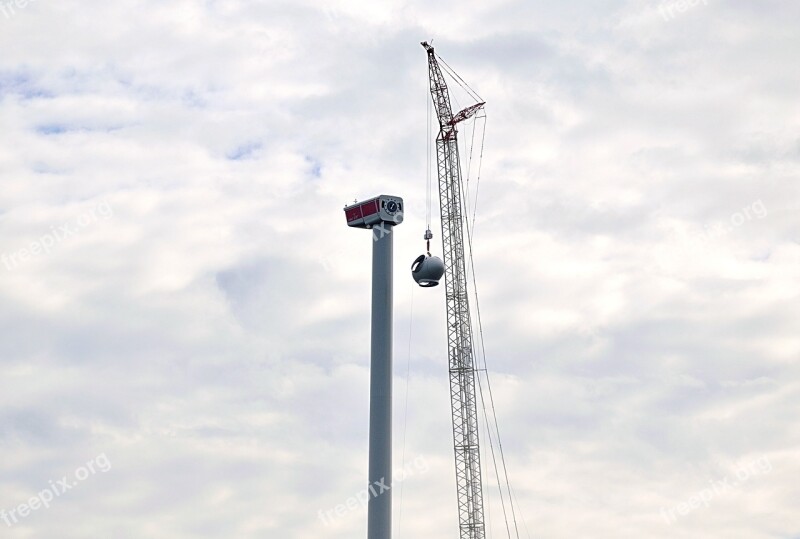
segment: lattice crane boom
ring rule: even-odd
[[[481,474],[476,386],[478,382],[474,350],[467,282],[464,233],[467,225],[462,196],[462,179],[457,138],[457,124],[475,115],[484,106],[483,102],[472,105],[453,115],[448,87],[432,46],[422,42],[428,56],[430,91],[439,124],[439,131],[436,141],[442,241],[445,272],[449,372],[460,534],[460,539],[485,539],[484,509]]]

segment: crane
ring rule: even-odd
[[[484,107],[485,102],[474,103],[453,115],[448,87],[433,47],[426,42],[421,42],[427,53],[429,72],[430,91],[439,126],[436,142],[437,163],[445,282],[449,377],[456,475],[460,539],[485,539],[484,504],[482,488],[476,386],[478,382],[474,353],[466,268],[464,232],[467,226],[465,209],[462,203],[462,178],[457,137],[457,124],[474,116]],[[428,242],[432,235],[429,228],[424,235]]]

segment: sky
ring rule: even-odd
[[[112,2],[0,0],[0,536],[6,538],[231,539],[349,539],[366,536],[366,511],[357,500],[366,486],[369,357],[370,233],[345,226],[343,205],[383,193],[405,197],[405,222],[395,229],[395,537],[421,539],[458,537],[447,371],[443,288],[416,288],[408,268],[424,248],[428,139],[426,39],[486,102],[486,134],[474,231],[474,258],[488,364],[521,538],[800,538],[800,367],[800,136],[799,3],[790,0],[408,1],[119,0]],[[505,538],[495,485],[487,480],[488,537]],[[433,252],[442,253],[434,193]]]

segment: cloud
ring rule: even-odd
[[[665,21],[656,2],[626,1],[576,5],[554,2],[452,3],[335,1],[321,7],[311,2],[116,2],[96,5],[40,0],[0,20],[0,176],[0,254],[16,254],[105,202],[114,212],[10,269],[0,264],[0,451],[0,509],[11,510],[101,452],[114,466],[5,531],[8,536],[202,538],[231,537],[349,538],[364,533],[365,513],[357,510],[327,526],[317,515],[363,490],[366,478],[370,234],[345,228],[342,206],[384,192],[406,197],[406,221],[396,229],[396,467],[424,456],[430,471],[410,478],[395,495],[397,527],[416,537],[451,536],[456,527],[442,291],[414,289],[408,266],[424,247],[427,75],[421,40],[432,39],[438,51],[487,101],[487,135],[473,240],[487,354],[506,454],[521,514],[532,535],[552,537],[769,537],[790,534],[799,527],[792,500],[798,463],[794,420],[798,399],[798,200],[797,10],[790,1],[707,3]],[[668,524],[660,514],[757,458],[767,458],[774,469]],[[485,490],[498,534],[500,507],[490,481]],[[433,249],[441,250],[437,219]]]

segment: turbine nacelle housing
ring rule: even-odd
[[[345,213],[348,226],[352,227],[370,229],[379,224],[387,223],[385,224],[397,225],[403,223],[403,200],[401,197],[385,195],[381,195],[362,202],[357,202],[344,208]]]

